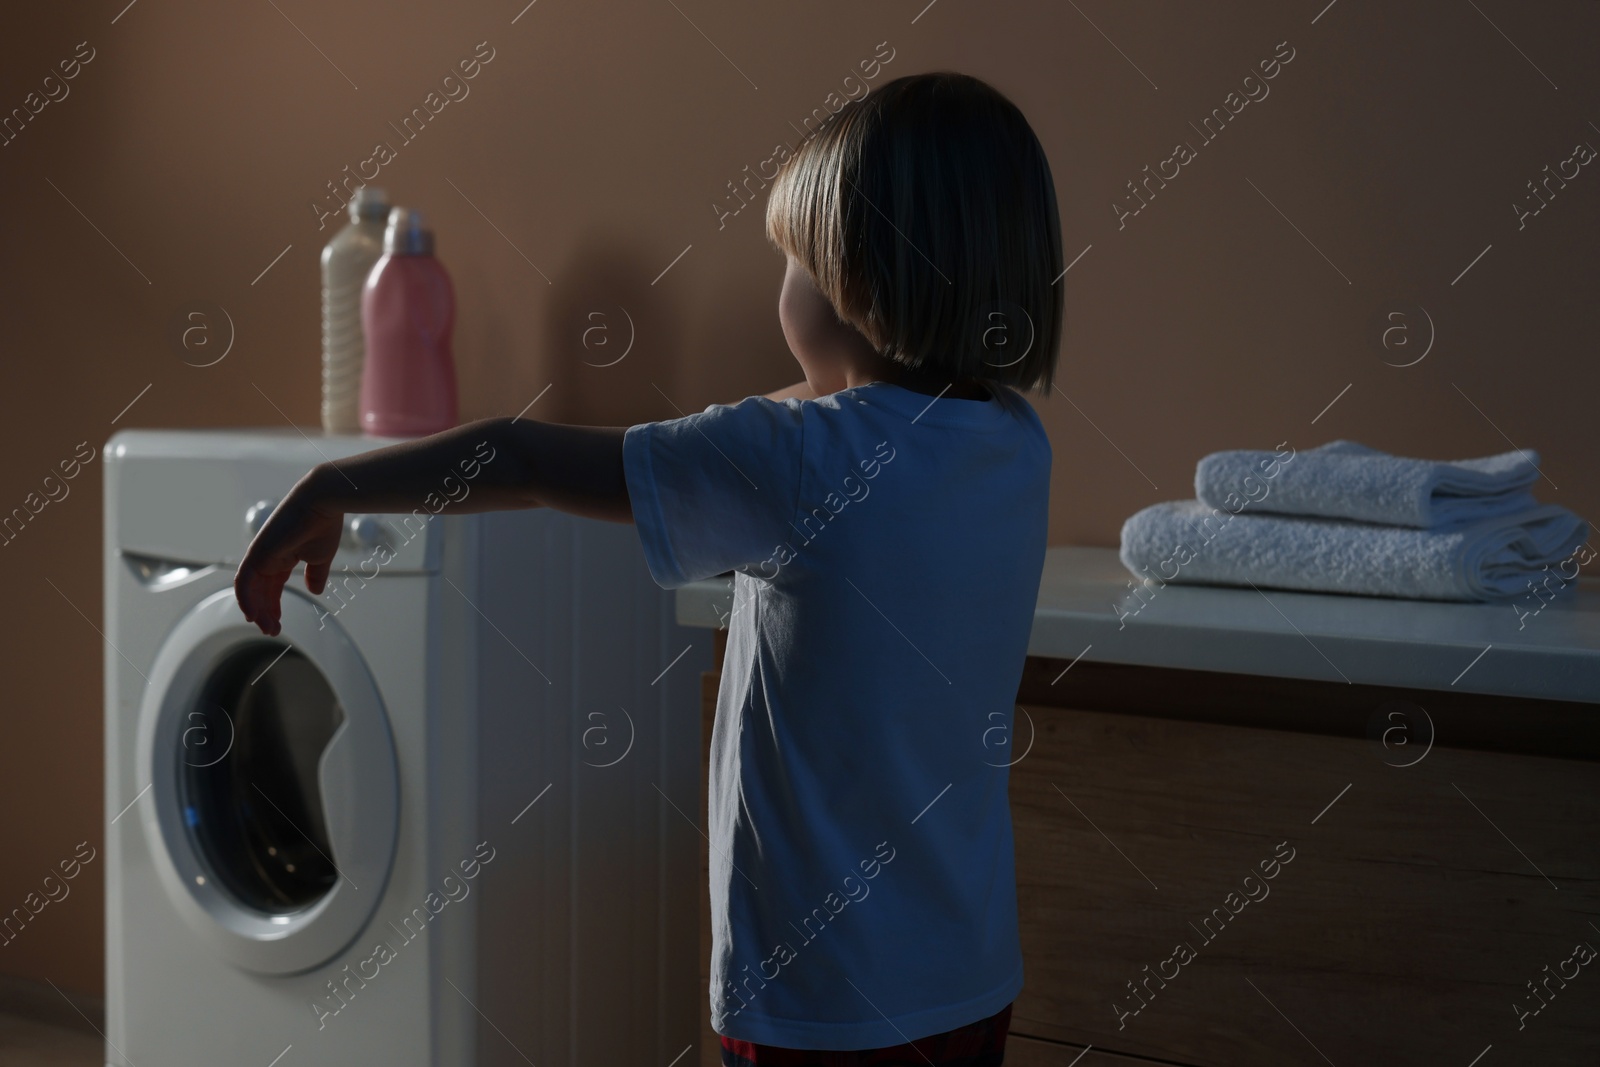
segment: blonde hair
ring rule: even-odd
[[[770,191],[766,215],[767,239],[806,270],[842,320],[856,327],[883,356],[909,367],[1048,391],[1053,381],[1063,321],[1062,253],[1058,210],[1050,167],[1035,134],[1016,106],[986,83],[959,73],[938,72],[898,78],[830,116],[783,166]]]

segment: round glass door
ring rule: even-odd
[[[268,914],[287,914],[306,909],[327,893],[338,880],[319,781],[319,761],[345,716],[327,680],[302,653],[273,642],[245,642],[227,655],[206,680],[180,736],[179,792],[185,823],[197,851],[222,886],[243,905]]]
[[[153,662],[139,716],[137,764],[147,773],[151,799],[139,808],[152,859],[172,906],[215,953],[248,971],[292,975],[320,965],[347,947],[371,918],[383,897],[394,860],[399,830],[399,780],[393,737],[379,691],[353,639],[311,601],[286,588],[282,597],[281,634],[269,639],[243,620],[230,588],[208,595],[178,621]]]

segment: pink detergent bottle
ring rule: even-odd
[[[362,294],[361,309],[366,348],[360,397],[362,431],[382,436],[421,436],[449,429],[457,424],[457,393],[450,337],[454,318],[453,288],[445,271],[433,254],[433,236],[420,213],[398,207],[391,209],[384,239],[384,252],[367,277]]]

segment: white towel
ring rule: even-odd
[[[1528,489],[1538,478],[1539,453],[1524,449],[1482,458],[1447,462],[1397,457],[1348,440],[1337,440],[1293,455],[1255,450],[1227,451],[1207,455],[1197,466],[1195,485],[1197,499],[1213,507],[1238,511],[1240,500],[1250,500],[1248,511],[1350,519],[1420,528],[1452,527],[1492,517],[1520,513],[1536,505]]]
[[[1342,520],[1233,513],[1192,500],[1160,503],[1141,510],[1126,521],[1121,532],[1121,561],[1135,576],[1160,582],[1203,583],[1441,600],[1493,600],[1527,595],[1530,583],[1548,576],[1543,571],[1571,558],[1588,537],[1589,524],[1568,509],[1541,504],[1515,515],[1496,517],[1448,530],[1426,530]]]

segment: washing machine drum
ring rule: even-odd
[[[155,660],[140,717],[139,766],[148,769],[151,803],[142,807],[148,842],[173,905],[219,954],[252,972],[288,974],[316,967],[347,947],[369,920],[388,878],[397,838],[398,796],[392,735],[378,692],[352,640],[307,600],[285,590],[280,636],[267,639],[242,619],[231,590],[209,596],[180,620]]]
[[[292,914],[316,904],[337,882],[318,776],[320,758],[345,717],[326,678],[304,654],[271,641],[249,641],[238,646],[209,676],[180,736],[179,799],[192,842],[226,890],[243,905],[269,914]]]

